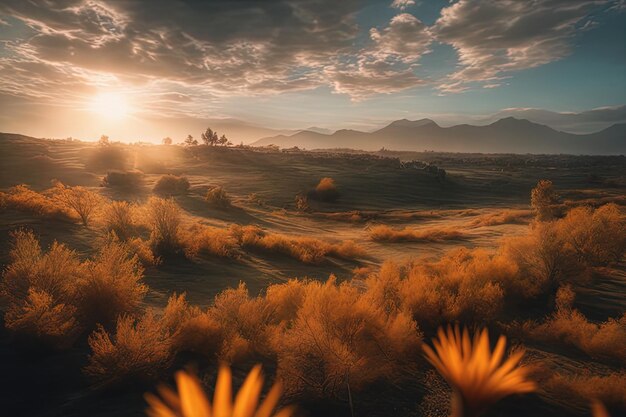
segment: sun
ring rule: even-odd
[[[128,116],[131,112],[131,107],[126,97],[120,93],[101,93],[92,98],[88,109],[102,117],[109,119],[122,119]]]

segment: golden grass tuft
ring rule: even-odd
[[[229,230],[198,224],[197,223],[180,233],[181,239],[185,247],[185,253],[187,257],[192,258],[202,254],[206,254],[219,257],[230,258],[234,258],[238,256],[239,252],[239,245],[237,239],[233,237]]]
[[[84,187],[78,186],[72,187],[63,185],[62,183],[57,181],[52,190],[53,198],[69,211],[74,213],[80,218],[83,225],[86,226],[89,224],[90,220],[103,203],[103,199],[99,194]]]
[[[370,240],[381,242],[391,242],[395,243],[402,242],[441,242],[449,240],[456,240],[467,239],[469,235],[455,227],[448,226],[442,227],[434,227],[418,229],[406,227],[402,229],[394,229],[386,225],[375,225],[369,231]]]
[[[181,253],[183,249],[180,238],[180,228],[182,220],[182,214],[180,208],[173,199],[164,199],[157,197],[151,197],[148,201],[145,207],[145,211],[146,219],[150,227],[151,231],[150,239],[157,252],[164,255]]]
[[[568,375],[556,373],[549,379],[544,384],[543,388],[552,396],[556,397],[565,403],[572,404],[572,402],[582,408],[587,408],[589,403],[593,403],[599,401],[611,409],[622,411],[626,409],[626,373],[622,370],[608,373],[604,375],[596,375],[588,372],[576,375]]]
[[[335,183],[334,179],[329,177],[323,177],[316,186],[312,193],[309,193],[311,197],[317,200],[326,202],[330,202],[334,201],[338,199],[340,194]]]

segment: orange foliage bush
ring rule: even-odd
[[[156,379],[164,369],[169,366],[173,357],[171,346],[171,336],[168,330],[162,324],[159,317],[155,315],[151,310],[138,319],[127,315],[119,316],[114,334],[111,334],[101,326],[89,336],[88,342],[92,352],[89,356],[84,372],[100,384],[106,385],[135,380],[143,381]]]
[[[150,238],[153,245],[159,253],[167,254],[180,253],[183,249],[180,237],[180,227],[182,220],[182,216],[180,208],[173,199],[164,199],[156,197],[151,197],[148,201],[145,208],[147,221],[151,229],[151,233]]]
[[[387,313],[373,306],[363,297],[357,288],[347,283],[338,284],[332,276],[326,283],[306,282],[302,303],[294,319],[277,328],[274,337],[274,346],[277,352],[279,376],[283,379],[288,390],[299,394],[330,398],[347,397],[349,390],[356,391],[379,379],[398,381],[402,379],[404,371],[421,347],[421,336],[414,321],[407,314],[400,312]]]
[[[317,185],[312,193],[310,193],[311,197],[318,200],[323,201],[331,202],[336,200],[339,196],[339,192],[335,184],[334,178],[326,177],[321,179]]]
[[[108,242],[94,259],[81,262],[76,253],[55,242],[45,254],[32,232],[19,230],[13,233],[13,246],[10,254],[11,260],[3,275],[2,292],[7,301],[5,319],[8,328],[31,339],[37,339],[54,347],[66,347],[72,344],[81,331],[91,328],[96,323],[109,324],[121,313],[136,311],[147,289],[144,285],[139,283],[143,273],[135,257],[129,258],[127,247],[117,242]]]
[[[467,238],[467,234],[461,231],[456,227],[437,227],[418,229],[405,227],[404,229],[398,230],[385,225],[378,225],[371,228],[369,232],[370,238],[375,241],[382,242],[437,242],[449,240],[457,240]]]
[[[126,201],[113,201],[105,206],[103,212],[102,217],[103,227],[106,232],[114,232],[119,239],[123,240],[127,240],[136,233],[137,227],[136,215],[137,207],[134,205]]]
[[[229,230],[206,226],[199,224],[195,224],[187,230],[181,233],[181,239],[184,243],[186,256],[190,258],[194,257],[202,253],[220,257],[237,257],[239,245],[236,238],[232,236]]]
[[[621,260],[626,250],[626,217],[622,215],[618,206],[614,204],[607,204],[594,210],[589,207],[578,207],[569,211],[565,217],[557,222],[559,231],[565,238],[569,246],[573,249],[580,261],[590,265],[605,264]]]
[[[98,210],[104,200],[99,194],[84,187],[78,186],[72,187],[63,185],[62,183],[57,181],[53,189],[53,198],[69,211],[73,212],[80,217],[83,225],[87,226],[93,214]]]
[[[552,395],[558,397],[561,401],[571,404],[572,402],[582,408],[587,409],[591,401],[599,400],[610,409],[614,409],[617,413],[611,415],[620,415],[619,413],[626,409],[626,372],[622,371],[618,371],[602,375],[596,375],[588,373],[576,375],[565,375],[557,373],[545,382],[544,386],[546,391]]]
[[[90,327],[98,323],[106,326],[114,322],[119,314],[129,314],[137,312],[148,287],[139,282],[143,276],[143,269],[140,265],[137,256],[129,257],[129,251],[126,245],[111,241],[104,245],[93,259],[85,262],[84,266],[85,272],[77,283],[77,295],[80,300],[80,311],[83,324]]]
[[[26,212],[34,215],[48,219],[63,220],[69,220],[73,222],[74,218],[68,208],[55,199],[51,198],[44,194],[33,191],[26,185],[18,185],[8,190],[4,197],[4,207]]]
[[[534,339],[552,343],[562,343],[579,349],[594,358],[619,363],[626,366],[626,313],[620,319],[610,319],[605,322],[596,324],[591,322],[579,311],[572,308],[574,295],[570,288],[566,287],[559,290],[557,297],[557,309],[544,323],[538,324],[528,322],[524,324],[525,334]]]
[[[282,254],[298,260],[304,263],[314,264],[318,264],[324,261],[327,256],[349,259],[353,259],[365,256],[365,251],[358,245],[351,241],[345,241],[341,243],[328,243],[315,238],[302,237],[298,236],[294,237],[276,233],[267,233],[258,227],[254,226],[246,226],[232,225],[230,229],[231,233],[238,241],[240,245],[244,248],[260,250],[265,252]]]

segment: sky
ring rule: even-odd
[[[0,0],[0,131],[47,137],[96,139],[103,133],[122,141],[157,141],[168,135],[179,141],[189,133],[199,137],[199,127],[230,118],[274,129],[300,129],[314,126],[331,129],[345,128],[371,130],[397,119],[431,118],[444,125],[491,120],[497,114],[528,114],[528,109],[544,109],[543,122],[582,133],[626,120],[623,109],[626,102],[626,0],[382,0],[214,0],[208,1],[166,0]],[[559,126],[560,113],[582,113],[575,125]]]

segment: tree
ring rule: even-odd
[[[173,141],[170,137],[164,137],[166,138],[162,139],[162,143],[165,145],[170,145],[174,142]]]
[[[223,134],[219,139],[218,143],[219,145],[226,146],[230,143],[225,134]]]
[[[205,132],[201,134],[202,139],[205,145],[210,146],[214,146],[218,144],[219,144],[219,138],[217,132],[214,132],[210,127],[208,128],[207,128]]]
[[[102,134],[99,140],[99,145],[103,146],[107,146],[110,144],[109,140],[109,136]]]
[[[198,145],[198,141],[194,139],[192,135],[189,134],[185,140],[184,139],[184,144],[187,146],[194,146]]]
[[[556,206],[558,203],[558,198],[554,189],[552,181],[547,180],[541,180],[537,183],[536,187],[531,190],[531,207],[535,213],[538,220],[544,221],[547,220],[551,220],[556,215]]]

